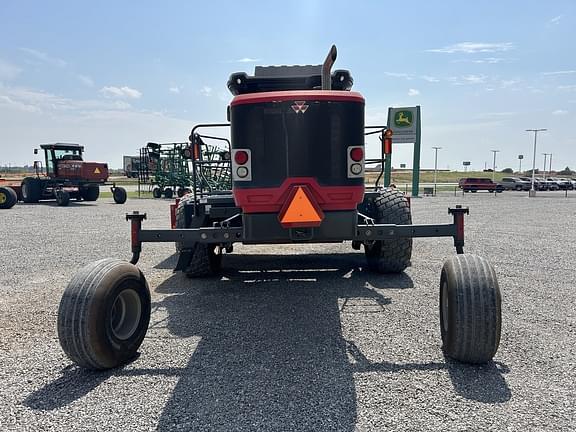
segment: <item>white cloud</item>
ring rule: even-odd
[[[471,54],[487,52],[499,52],[508,51],[514,49],[514,44],[510,42],[494,43],[466,42],[462,42],[441,48],[431,49],[427,50],[428,52],[449,53],[462,53]]]
[[[433,76],[429,76],[425,75],[420,77],[422,78],[422,79],[428,82],[434,83],[436,82],[440,82],[440,79]]]
[[[67,66],[67,62],[61,59],[51,56],[44,52],[29,48],[20,48],[20,50],[26,53],[30,56],[36,59],[49,64],[62,68]]]
[[[512,80],[502,80],[500,83],[501,88],[508,88],[514,86],[514,85],[520,83],[518,82],[520,81],[511,79]]]
[[[22,70],[18,67],[8,62],[4,61],[0,59],[0,81],[4,80],[8,81],[14,79],[20,74]]]
[[[118,87],[112,86],[106,86],[101,89],[100,92],[107,97],[118,98],[123,98],[138,99],[143,95],[139,90],[131,88],[127,86]]]
[[[408,96],[418,96],[420,93],[420,91],[416,89],[410,88],[408,91]]]
[[[465,63],[484,64],[497,64],[506,61],[506,59],[505,58],[497,57],[485,57],[487,58],[473,59],[463,59],[455,60],[452,62],[457,63]]]
[[[565,75],[574,74],[576,73],[576,70],[561,70],[559,71],[547,72],[543,72],[542,75],[547,76]]]
[[[169,88],[169,92],[176,94],[179,94],[181,90],[178,86],[173,86]]]
[[[576,91],[576,85],[560,85],[562,86],[558,86],[557,89],[561,90],[572,91]]]
[[[401,78],[408,79],[408,80],[412,79],[412,75],[411,75],[407,73],[389,72],[384,72],[384,75],[391,77],[397,78]]]
[[[563,15],[559,15],[552,18],[548,21],[548,25],[558,25],[563,17]]]
[[[466,75],[457,77],[450,77],[452,78],[448,79],[456,85],[480,84],[486,83],[488,77],[484,75],[468,74],[470,75]]]
[[[75,76],[77,77],[77,79],[83,84],[89,87],[93,87],[94,86],[94,82],[92,78],[88,76],[80,74],[79,74]]]
[[[552,112],[552,115],[560,116],[568,114],[568,111],[560,109],[559,109]]]
[[[240,63],[253,63],[262,61],[262,60],[258,58],[245,57],[233,61],[233,62]]]
[[[212,93],[213,89],[211,87],[207,86],[203,86],[200,91],[201,94],[208,97],[212,95]]]

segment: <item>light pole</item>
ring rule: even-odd
[[[492,153],[493,151],[493,169],[492,180],[494,183],[495,179],[496,163],[496,154],[501,151],[497,150],[491,150]]]
[[[437,158],[438,150],[443,148],[441,147],[432,147],[435,151],[435,157],[434,176],[434,193],[435,197],[437,193]]]
[[[549,176],[551,169],[551,165],[552,155],[551,153],[543,153],[544,157],[544,179],[546,179],[548,175]],[[548,171],[546,162],[547,156],[550,156],[550,168]]]
[[[547,131],[547,129],[543,128],[539,129],[527,129],[526,131],[530,132],[534,132],[534,138],[533,159],[532,180],[531,184],[531,188],[529,196],[532,197],[536,195],[535,186],[534,188],[535,182],[535,176],[536,156],[537,134],[542,131]]]
[[[522,161],[524,157],[523,155],[518,155],[519,163],[519,174],[522,174]]]

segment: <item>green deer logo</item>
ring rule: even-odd
[[[412,112],[410,111],[398,111],[395,115],[394,122],[397,127],[409,127],[412,125],[413,117]]]

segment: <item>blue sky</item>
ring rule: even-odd
[[[537,167],[543,164],[542,152],[553,153],[553,168],[576,167],[576,55],[576,2],[570,1],[397,2],[303,1],[278,2],[92,1],[0,1],[0,165],[32,163],[32,149],[40,143],[60,141],[84,143],[89,159],[106,161],[119,168],[122,154],[133,154],[148,141],[183,141],[195,123],[225,121],[226,107],[231,98],[225,84],[231,71],[252,71],[255,64],[319,64],[333,42],[340,52],[335,68],[351,69],[356,89],[367,98],[367,123],[385,123],[388,106],[422,105],[422,167],[433,166],[433,146],[440,146],[439,167],[461,169],[462,160],[471,160],[473,169],[492,164],[491,149],[499,149],[497,168],[518,167],[517,154],[525,154],[525,166],[532,163],[532,138],[524,129],[545,127],[550,130],[539,137]],[[395,146],[393,164],[411,163],[411,145]],[[367,152],[375,154],[375,143]]]

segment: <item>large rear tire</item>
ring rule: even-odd
[[[92,263],[81,269],[73,278],[68,285],[61,300],[58,312],[58,335],[61,346],[68,357],[79,366],[88,369],[100,370],[114,368],[133,359],[147,332],[151,309],[150,293],[146,280],[137,267],[127,262],[115,259],[104,259]]]
[[[202,243],[194,243],[189,245],[185,245],[178,241],[175,245],[177,252],[182,253],[187,251],[191,252],[191,258],[185,270],[186,276],[190,278],[204,277],[211,276],[220,272],[222,263],[222,252],[216,250],[217,245]],[[192,194],[187,194],[182,197],[176,210],[176,229],[190,228],[191,224],[186,219],[186,214],[185,207],[193,202],[194,198]]]
[[[412,249],[412,238],[399,238],[395,239],[375,241],[371,243],[365,244],[365,253],[367,260],[368,268],[373,271],[380,273],[399,273],[405,270],[410,264]],[[386,224],[409,225],[412,223],[410,209],[408,201],[403,193],[394,189],[389,189],[382,192],[381,195],[374,200],[372,210],[369,215],[379,224]]]
[[[444,264],[441,275],[440,290],[440,323],[444,354],[460,362],[476,364],[485,363],[493,358],[499,346],[501,330],[501,296],[495,272],[492,266],[484,259],[475,255],[466,254],[450,257]]]
[[[81,196],[83,200],[92,202],[97,200],[99,196],[100,191],[99,186],[89,186],[80,190],[80,196]]]
[[[116,204],[123,204],[126,202],[127,198],[127,193],[125,189],[121,187],[115,187],[113,190],[113,198]]]
[[[25,203],[37,203],[40,199],[42,195],[42,180],[38,178],[32,177],[27,177],[23,179],[21,184],[22,198]]]
[[[12,188],[8,187],[0,187],[0,209],[9,209],[13,207],[17,203],[18,199],[16,192]]]
[[[58,206],[62,206],[64,207],[69,205],[70,199],[70,193],[64,190],[57,190],[55,193],[56,202]]]
[[[161,198],[162,194],[162,189],[158,187],[156,187],[152,190],[152,194],[153,198]]]

